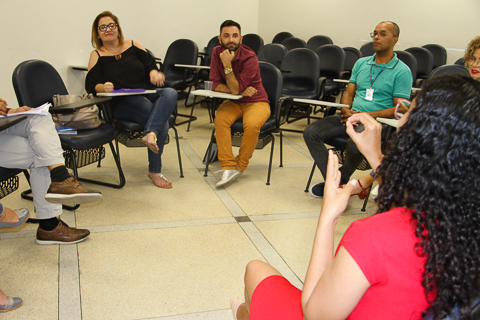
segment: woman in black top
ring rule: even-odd
[[[86,91],[90,93],[112,92],[113,90],[138,88],[145,89],[155,89],[156,93],[148,95],[137,95],[116,97],[112,100],[113,112],[113,117],[119,119],[127,119],[145,125],[142,141],[148,148],[149,168],[148,176],[158,188],[171,188],[172,184],[161,173],[161,156],[169,127],[168,120],[175,107],[178,96],[176,90],[169,88],[158,88],[164,85],[165,77],[163,73],[158,70],[153,56],[136,40],[124,40],[118,18],[109,11],[104,11],[96,17],[92,27],[92,44],[96,49],[91,53],[88,65],[88,73],[86,79]]]

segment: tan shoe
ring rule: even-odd
[[[36,243],[40,245],[57,244],[72,244],[80,242],[86,240],[90,233],[90,231],[86,229],[81,229],[73,228],[69,227],[66,223],[59,219],[59,223],[57,227],[51,231],[45,231],[39,227],[37,230]]]
[[[100,191],[93,190],[89,190],[82,186],[79,181],[73,178],[74,177],[70,177],[62,182],[52,182],[44,199],[51,203],[59,203],[68,205],[85,204],[96,202],[102,198],[102,195]]]

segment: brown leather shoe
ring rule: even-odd
[[[51,231],[45,231],[39,227],[37,230],[36,243],[40,245],[59,244],[72,244],[80,242],[86,240],[90,233],[90,231],[86,229],[81,229],[73,228],[69,227],[66,223],[59,219],[59,223],[57,227]]]
[[[74,177],[70,177],[62,182],[52,182],[44,199],[51,203],[59,203],[68,205],[85,204],[96,202],[102,198],[102,195],[100,191],[93,190],[89,190],[82,186],[79,181],[73,178]]]

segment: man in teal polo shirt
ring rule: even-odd
[[[304,129],[304,139],[310,152],[322,174],[325,179],[328,157],[328,152],[324,142],[336,137],[347,137],[345,122],[350,116],[356,113],[365,112],[374,117],[393,118],[395,107],[400,100],[409,99],[413,80],[410,69],[401,61],[397,57],[393,50],[398,40],[400,30],[396,23],[388,21],[379,23],[371,35],[375,52],[373,56],[361,58],[356,62],[346,91],[340,103],[351,106],[348,108],[341,108],[341,114],[326,117],[311,124]],[[349,139],[347,144],[345,158],[343,165],[340,169],[341,175],[341,185],[346,184],[351,176],[363,159],[363,155],[359,151],[355,144]],[[316,197],[323,197],[324,182],[311,186],[310,193]],[[359,132],[364,130],[361,123],[356,129]]]

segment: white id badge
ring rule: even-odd
[[[374,89],[372,88],[368,88],[370,89],[366,89],[366,95],[365,99],[371,101],[373,101]]]

